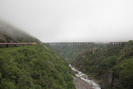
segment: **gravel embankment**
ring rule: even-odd
[[[93,86],[89,84],[84,81],[78,77],[73,77],[74,79],[74,83],[76,87],[76,89],[95,89],[91,87]]]

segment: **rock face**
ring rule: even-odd
[[[77,69],[82,71],[83,72],[94,78],[99,80],[100,86],[101,84],[102,89],[132,89],[133,85],[132,81],[133,81],[133,49],[133,41],[128,41],[130,42],[125,43],[122,45],[115,46],[111,46],[105,49],[98,49],[86,52],[83,53],[78,55],[76,59],[71,63],[73,67],[79,68]]]
[[[113,81],[113,75],[110,71],[109,73],[105,73],[103,76],[103,80],[101,84],[101,87],[102,89],[110,85]]]

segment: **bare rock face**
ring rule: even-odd
[[[103,80],[101,85],[102,89],[104,89],[112,83],[113,79],[113,74],[110,72],[107,73],[103,75]]]

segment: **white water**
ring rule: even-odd
[[[73,71],[77,72],[76,75],[77,77],[81,77],[80,78],[88,83],[93,86],[94,89],[101,89],[99,84],[98,84],[94,81],[87,78],[84,78],[83,75],[86,75],[80,71],[77,70],[69,64],[69,65]]]

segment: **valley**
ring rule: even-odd
[[[48,43],[44,43],[32,36],[31,36],[25,32],[21,31],[10,25],[3,23],[0,27],[0,83],[0,88],[3,89],[132,89],[133,85],[132,81],[133,81],[133,45],[133,41],[131,40],[124,42],[111,42],[105,43],[83,42],[62,42]]]

